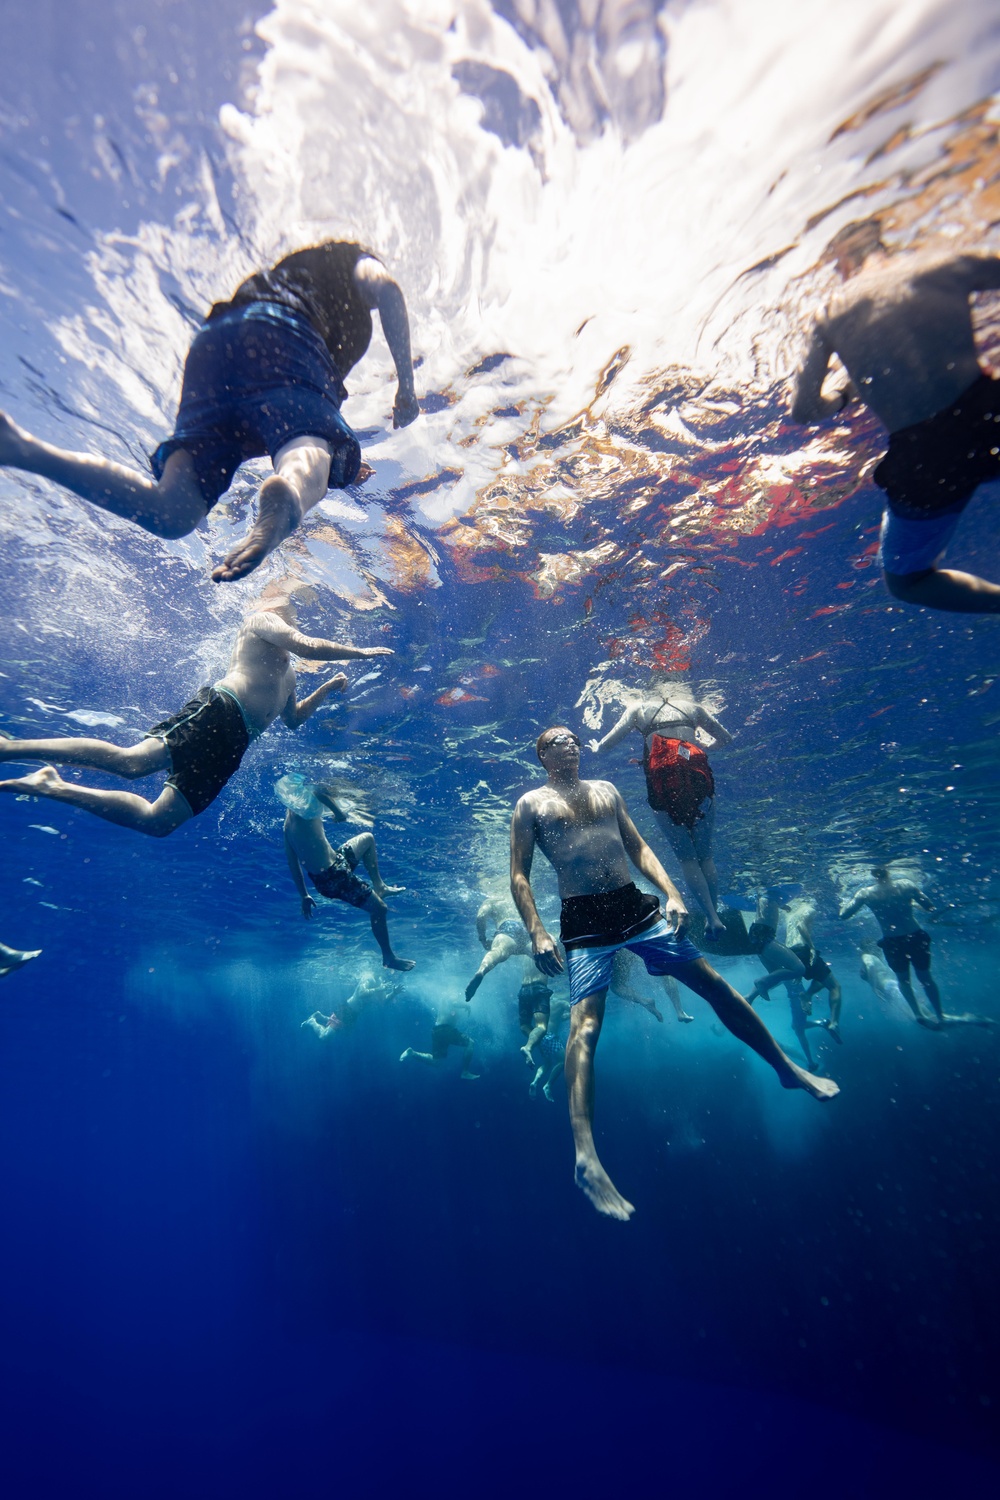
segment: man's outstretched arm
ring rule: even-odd
[[[843,410],[854,393],[849,380],[833,398],[822,396],[822,388],[833,352],[818,326],[815,326],[804,362],[795,379],[792,395],[790,415],[793,422],[804,425],[812,425]]]
[[[363,659],[394,654],[393,649],[386,647],[362,648],[306,636],[277,616],[268,612],[251,617],[246,626],[257,636],[268,643],[306,660],[346,660]]]
[[[531,939],[535,964],[546,975],[555,975],[563,971],[564,965],[556,942],[545,928],[538,914],[530,882],[530,875],[535,843],[533,810],[527,798],[521,798],[515,808],[511,825],[511,894]]]
[[[866,892],[861,892],[858,896],[839,912],[839,916],[841,920],[848,920],[859,912],[866,903]]]
[[[612,747],[624,739],[635,725],[637,713],[637,706],[633,705],[623,713],[618,721],[603,738],[588,740],[588,747],[594,753],[599,753],[608,748]]]
[[[378,261],[371,257],[366,257],[358,262],[353,275],[369,307],[377,308],[385,337],[396,368],[398,384],[393,410],[393,425],[397,428],[409,425],[420,413],[415,396],[409,326],[404,296],[399,286]]]
[[[282,721],[290,728],[297,729],[310,718],[333,691],[343,692],[349,683],[345,674],[338,673],[300,701],[296,700],[294,687],[281,714]]]
[[[666,919],[678,935],[682,934],[689,919],[689,914],[680,894],[660,862],[638,832],[628,813],[624,800],[616,790],[618,825],[626,854],[639,871],[667,897],[665,912]]]

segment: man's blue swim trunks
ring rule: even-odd
[[[347,394],[340,375],[323,339],[306,319],[271,301],[227,307],[204,323],[194,339],[186,361],[180,404],[173,436],[158,446],[150,461],[158,479],[171,453],[183,449],[191,454],[207,511],[229,487],[236,470],[246,459],[267,455],[272,459],[293,438],[308,436],[324,438],[331,450],[330,488],[341,488],[353,481],[362,462],[358,440],[341,415],[340,407]]]
[[[660,977],[702,957],[697,947],[685,936],[677,937],[661,914],[658,898],[640,892],[633,882],[614,891],[563,899],[561,915],[561,937],[566,954],[571,1005],[609,986],[615,954],[622,948],[628,948],[642,958],[648,973]]]

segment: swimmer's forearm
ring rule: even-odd
[[[296,632],[293,640],[287,648],[302,659],[311,660],[350,660],[363,659],[372,654],[370,648],[362,648],[321,639],[302,636]]]
[[[529,880],[524,874],[516,873],[511,878],[511,896],[533,943],[538,936],[548,936],[547,932],[538,914]]]
[[[662,865],[649,846],[643,843],[633,856],[633,862],[641,873],[664,893],[670,901],[679,903],[683,907],[684,903],[677,889]]]
[[[405,397],[412,397],[414,393],[412,359],[408,318],[403,293],[395,282],[387,281],[380,290],[378,305],[383,331],[396,369],[400,393]]]

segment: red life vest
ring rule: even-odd
[[[644,758],[648,805],[655,810],[667,812],[674,824],[692,829],[696,821],[703,816],[701,805],[707,799],[715,796],[714,778],[705,751],[699,746],[681,740],[664,737],[654,733],[647,746]]]

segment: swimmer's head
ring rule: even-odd
[[[551,752],[559,751],[560,755],[574,747],[577,760],[578,760],[581,742],[577,735],[566,727],[556,725],[544,730],[536,742],[536,756],[543,766],[547,765],[546,756]]]
[[[859,270],[869,256],[886,248],[881,239],[881,223],[877,215],[866,219],[849,223],[840,230],[828,244],[822,258],[824,262],[833,259],[842,276],[849,277]]]
[[[330,809],[317,795],[316,788],[299,773],[292,772],[282,776],[275,784],[275,793],[281,803],[291,812],[303,818],[313,818],[326,816]]]
[[[870,874],[878,881],[885,881],[889,879],[890,873],[887,867],[882,866],[872,867]]]

